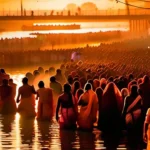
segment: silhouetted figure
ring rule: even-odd
[[[81,105],[79,114],[78,119],[78,124],[80,129],[83,130],[91,130],[93,129],[93,125],[96,121],[96,116],[98,108],[98,99],[96,94],[92,89],[92,85],[89,83],[88,82],[85,86],[85,92],[80,96],[78,104],[80,107]]]
[[[39,119],[44,119],[51,120],[53,115],[53,98],[52,89],[48,88],[45,88],[44,86],[44,82],[42,81],[40,81],[38,85],[39,87],[39,89],[37,91],[37,99],[39,98],[38,104],[38,108],[37,117]]]
[[[141,144],[142,138],[142,131],[143,127],[142,118],[142,99],[140,95],[138,93],[138,87],[136,85],[132,85],[131,87],[131,91],[130,95],[126,97],[124,102],[123,117],[124,121],[126,125],[126,128],[128,132],[128,141],[129,147],[136,149],[138,149],[138,145]]]
[[[18,90],[17,103],[19,103],[18,108],[18,112],[22,114],[24,116],[31,117],[35,116],[36,112],[35,114],[35,98],[34,94],[36,94],[35,90],[33,86],[28,85],[28,80],[26,77],[22,79],[22,82],[23,84]]]
[[[1,111],[0,112],[3,114],[11,114],[16,112],[16,105],[13,95],[14,97],[13,92],[13,87],[12,87],[8,84],[8,80],[6,79],[4,79],[1,86],[0,87],[0,93],[1,105],[0,103],[1,107]]]
[[[56,112],[56,120],[57,120],[59,124],[61,129],[76,129],[77,113],[77,105],[75,101],[75,99],[71,92],[71,86],[69,84],[65,84],[64,87],[64,92],[63,94],[59,96],[58,101]],[[59,118],[59,109],[61,108],[60,115],[61,115]]]
[[[107,84],[103,92],[103,95],[101,105],[99,120],[99,129],[105,132],[105,133],[120,132],[121,130],[121,115],[123,107],[123,102],[121,93],[117,87],[113,82],[111,82]]]

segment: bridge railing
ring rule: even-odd
[[[84,16],[89,15],[105,15],[103,16],[112,15],[126,15],[127,13],[128,12],[124,9],[118,9],[116,10],[112,9],[108,9],[106,10],[81,10],[80,12],[74,11],[70,11],[70,15],[86,15]],[[64,11],[58,10],[54,10],[56,11],[50,10],[34,10],[33,13],[34,16],[43,16],[56,15],[60,15],[67,16],[68,14],[68,10],[62,10]],[[19,10],[14,11],[10,10],[1,10],[0,12],[0,16],[21,16],[21,11]],[[130,14],[133,15],[146,14],[150,14],[150,10],[134,9],[130,9]],[[31,10],[27,10],[29,11],[25,11],[24,10],[23,15],[27,16],[31,16]]]

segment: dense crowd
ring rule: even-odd
[[[103,43],[97,47],[90,47],[58,51],[57,50],[49,51],[43,51],[31,53],[31,58],[27,57],[26,58],[27,52],[21,52],[25,55],[20,56],[16,55],[18,53],[12,53],[11,60],[7,59],[8,55],[3,60],[13,64],[13,56],[15,55],[16,66],[18,62],[24,63],[25,58],[27,63],[31,63],[30,59],[32,60],[34,55],[40,56],[35,59],[40,63],[53,61],[54,62],[58,61],[62,62],[59,68],[51,67],[44,70],[44,68],[40,67],[32,72],[27,72],[22,80],[22,86],[16,91],[16,85],[11,78],[11,76],[6,73],[4,69],[0,69],[0,113],[4,114],[15,113],[18,111],[23,117],[35,117],[39,120],[51,120],[55,116],[56,121],[59,123],[60,129],[71,129],[75,130],[78,128],[85,131],[92,131],[95,126],[105,134],[114,134],[120,136],[123,130],[127,130],[127,136],[128,140],[127,147],[134,149],[141,149],[143,146],[143,140],[148,143],[146,148],[149,149],[149,143],[150,132],[148,127],[150,123],[150,78],[149,65],[150,57],[148,44],[149,38],[141,38],[139,39],[134,39],[108,44]],[[75,56],[71,59],[71,54],[75,51],[80,52],[81,58],[83,60],[77,61]],[[35,109],[35,104],[36,98],[38,101],[37,113]],[[50,53],[56,56],[54,61],[54,56],[50,58]],[[64,57],[59,60],[58,58],[64,56]],[[19,104],[17,108],[16,102]],[[16,60],[17,57],[21,59]]]
[[[32,32],[31,37],[22,38],[2,39],[0,41],[0,50],[4,52],[10,52],[23,51],[40,50],[45,50],[47,46],[48,47],[53,50],[56,46],[60,45],[71,44],[81,44],[91,42],[99,42],[103,41],[114,40],[124,38],[128,36],[128,32],[114,31],[107,31],[109,32],[85,33],[58,33],[60,34],[53,33],[45,34],[33,33]]]
[[[77,48],[67,49],[57,49],[41,51],[39,49],[26,51],[6,51],[8,52],[2,51],[0,53],[0,66],[3,67],[12,66],[10,67],[17,66],[21,66],[36,65],[40,65],[59,62],[58,63],[69,61],[70,61],[72,52],[76,52],[80,53],[81,59],[85,61],[88,60],[98,63],[100,59],[101,63],[111,63],[115,62],[114,67],[118,67],[116,65],[120,66],[120,63],[125,64],[120,67],[117,68],[119,69],[123,69],[120,71],[124,71],[123,67],[127,68],[128,73],[132,72],[136,72],[141,70],[141,68],[144,72],[147,71],[148,73],[149,61],[149,37],[147,38],[131,39],[120,42],[106,43],[102,43],[98,46],[88,46],[81,48],[82,47]]]

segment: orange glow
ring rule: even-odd
[[[82,0],[71,0],[73,1],[67,0],[61,0],[61,2],[60,4],[60,0],[23,0],[23,4],[24,8],[25,8],[29,10],[33,10],[37,9],[42,10],[42,9],[44,10],[57,9],[55,10],[61,9],[65,9],[67,5],[67,4],[72,3],[76,4],[78,6],[82,6],[80,5],[86,2],[91,2],[96,4],[99,9],[107,9],[112,8],[110,9],[117,8],[125,8],[125,6],[121,4],[115,2],[117,1],[113,0],[115,1],[107,0],[86,0],[88,1]],[[2,9],[4,8],[8,10],[10,9],[11,10],[17,9],[20,10],[20,0],[0,0],[0,9]],[[10,8],[8,7],[11,6]],[[121,0],[123,1],[125,0]],[[35,7],[32,7],[33,6]]]

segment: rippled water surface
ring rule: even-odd
[[[103,140],[101,136],[101,132],[95,129],[92,133],[88,132],[76,131],[60,131],[57,123],[54,118],[51,122],[45,121],[37,121],[36,118],[23,118],[17,113],[14,115],[0,115],[0,150],[6,149],[13,150],[27,150],[31,149],[36,150],[40,149],[47,150],[47,149],[54,150],[58,149],[56,150],[64,149],[62,150],[78,149],[82,150],[86,149],[90,150],[99,149],[99,150],[106,149],[106,146],[108,146],[108,139],[106,144],[104,140]],[[16,74],[11,76],[14,80],[15,84],[16,82],[19,87],[21,84],[21,80],[24,75],[22,74]],[[118,148],[121,149],[125,149],[124,141],[123,137],[119,142]],[[108,147],[111,147],[110,143],[113,144],[112,141],[114,137],[113,138],[109,138],[110,142]]]

